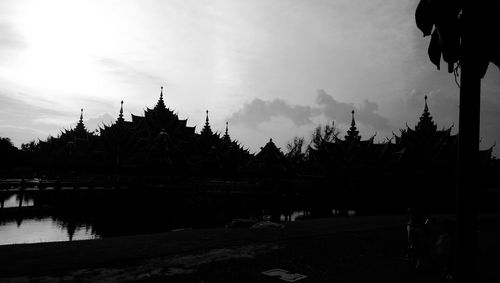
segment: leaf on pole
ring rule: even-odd
[[[436,65],[438,70],[440,70],[441,52],[441,48],[439,34],[436,28],[434,31],[432,34],[431,39],[428,50],[428,54],[430,59],[432,63]]]
[[[417,26],[423,33],[424,37],[430,35],[431,35],[432,30],[434,23],[434,21],[432,15],[432,8],[430,4],[427,0],[421,0],[418,5],[415,14],[416,22]]]

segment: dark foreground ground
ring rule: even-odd
[[[50,282],[55,281],[102,282],[286,282],[276,278],[263,275],[263,271],[278,268],[308,276],[299,282],[439,282],[439,271],[431,263],[425,263],[423,271],[416,273],[410,270],[405,259],[406,243],[405,216],[369,216],[363,217],[319,219],[289,223],[283,228],[271,228],[259,230],[239,229],[214,229],[185,231],[65,243],[54,243],[0,246],[0,281],[15,282]],[[500,215],[481,216],[478,257],[479,282],[500,282]]]

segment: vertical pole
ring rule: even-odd
[[[474,29],[477,12],[470,1],[464,1],[464,7],[463,11],[464,27],[462,42],[462,56],[459,123],[458,181],[457,192],[457,228],[456,263],[455,267],[457,282],[476,282],[477,221],[478,199],[479,193],[477,171],[479,160],[480,102],[480,76],[479,72],[478,55],[475,48],[479,43],[476,36],[477,30]]]

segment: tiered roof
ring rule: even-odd
[[[288,168],[284,154],[281,151],[275,144],[271,138],[268,143],[263,147],[262,146],[260,152],[251,159],[247,166],[248,169],[253,172],[261,175],[273,177],[280,176],[289,172]]]
[[[347,135],[345,136],[345,140],[349,142],[359,141],[361,138],[360,134],[359,136],[359,132],[357,129],[355,120],[354,115],[355,111],[353,109],[352,111],[352,117],[351,126],[347,132]]]
[[[209,122],[209,118],[208,114],[209,112],[210,111],[206,110],[206,119],[205,124],[203,128],[200,133],[203,136],[212,136],[213,134],[213,133],[210,126]]]

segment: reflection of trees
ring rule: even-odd
[[[4,206],[5,201],[9,199],[12,195],[11,193],[0,192],[0,208],[3,208]]]
[[[86,234],[96,235],[89,227],[93,226],[87,221],[76,215],[68,214],[64,216],[52,216],[52,219],[57,225],[61,230],[66,232],[68,236],[68,241],[72,241],[76,233],[81,230],[85,229]]]

